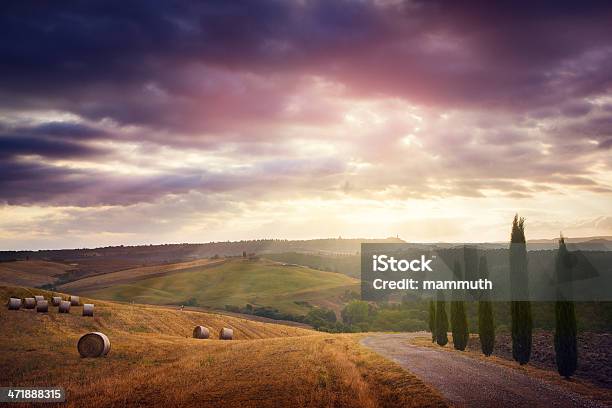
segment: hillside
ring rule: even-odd
[[[62,287],[77,293],[108,300],[153,304],[184,304],[214,308],[223,308],[227,305],[243,307],[248,303],[257,306],[273,307],[284,313],[303,314],[309,310],[304,302],[313,305],[324,305],[328,307],[339,307],[343,302],[341,298],[346,291],[359,291],[359,281],[341,274],[315,270],[309,268],[282,264],[266,260],[233,259],[227,262],[190,268],[183,271],[175,271],[171,276],[147,277],[128,283],[113,283],[109,280],[101,281],[100,285],[96,286],[97,277],[76,281]],[[116,273],[118,278],[128,272]]]
[[[181,272],[198,271],[202,269],[201,267],[218,265],[224,262],[223,260],[200,259],[202,260],[139,267],[126,269],[114,272],[100,274],[80,279],[57,286],[57,290],[70,291],[79,291],[94,290],[109,287],[115,285],[136,282],[144,279],[163,276]]]
[[[54,283],[58,277],[74,269],[74,266],[62,263],[33,260],[33,261],[0,262],[0,285],[38,286]]]
[[[409,406],[442,407],[446,405],[437,392],[397,365],[359,346],[355,335],[329,335],[287,326],[249,321],[216,314],[181,311],[138,305],[126,305],[93,300],[96,305],[96,318],[82,318],[78,310],[68,315],[60,315],[52,308],[49,314],[40,314],[29,310],[9,311],[4,306],[0,310],[0,349],[0,386],[60,386],[66,389],[68,407],[81,406],[111,407],[116,406],[227,406],[262,407],[293,406],[392,407]],[[109,355],[99,359],[81,359],[75,346],[80,335],[93,330],[102,331],[108,335],[112,345]],[[196,323],[212,327],[215,337],[221,325],[234,328],[237,340],[229,341],[191,339],[191,330]],[[40,294],[50,296],[49,292],[33,289],[0,287],[0,297]]]
[[[22,310],[11,314],[3,306],[3,326],[35,335],[45,336],[45,330],[55,331],[72,332],[100,329],[106,333],[120,335],[138,333],[146,333],[172,336],[191,337],[193,326],[202,324],[211,328],[213,337],[217,336],[219,330],[224,326],[234,328],[234,334],[236,339],[253,339],[295,335],[308,335],[316,332],[300,328],[277,324],[269,324],[221,314],[192,311],[182,311],[177,308],[160,308],[137,304],[125,305],[82,297],[81,303],[95,303],[95,319],[82,319],[79,306],[75,312],[66,315],[58,314],[56,308],[51,307],[48,315],[38,314],[31,311]],[[49,298],[53,292],[30,288],[0,287],[0,299],[7,299],[11,296],[20,297],[43,295]],[[43,322],[45,327],[29,326],[36,322]],[[36,331],[37,327],[42,330]]]
[[[46,250],[6,251],[0,251],[0,260],[21,260],[30,259],[77,262],[80,260],[102,258],[150,264],[155,263],[168,263],[215,256],[240,256],[243,252],[260,254],[296,251],[334,253],[354,253],[359,251],[362,243],[390,243],[405,242],[398,238],[374,239],[361,238],[353,239],[332,238],[328,239],[294,240],[268,239],[218,242],[212,242],[197,244],[164,244],[158,245],[118,246],[94,248]]]
[[[320,270],[341,273],[359,279],[361,271],[361,258],[359,254],[340,255],[297,252],[285,252],[285,253],[266,254],[266,258],[281,262],[300,265]]]

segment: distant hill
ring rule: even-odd
[[[408,248],[419,250],[432,250],[457,247],[462,243],[408,243],[398,238],[376,239],[337,239],[295,240],[262,240],[215,242],[200,244],[174,244],[73,249],[26,251],[0,251],[0,283],[6,284],[51,287],[92,276],[98,276],[120,271],[151,267],[154,274],[160,272],[164,265],[168,265],[205,259],[242,256],[243,253],[262,255],[282,262],[299,264],[322,270],[343,273],[353,277],[359,277],[359,254],[362,243],[405,243]],[[600,251],[612,251],[612,236],[598,236],[597,237],[567,238],[569,250]],[[558,247],[557,238],[552,239],[538,239],[528,241],[528,251],[553,250]],[[470,243],[482,249],[504,249],[508,247],[508,242]]]
[[[175,244],[128,246],[119,246],[96,248],[26,251],[0,251],[0,261],[21,260],[76,261],[95,260],[102,257],[135,262],[142,264],[149,263],[173,262],[192,259],[196,259],[215,256],[233,256],[242,255],[243,252],[260,254],[291,251],[304,252],[317,252],[333,254],[350,253],[358,252],[362,243],[395,243],[404,241],[398,238],[376,239],[338,239],[288,240],[271,239],[238,241],[216,242],[197,244]]]
[[[50,285],[57,285],[93,276],[143,267],[153,267],[157,270],[159,266],[200,260],[206,258],[240,256],[244,253],[261,255],[284,252],[294,252],[320,254],[329,256],[355,254],[359,252],[362,243],[395,243],[404,241],[398,238],[376,239],[347,239],[337,238],[332,239],[298,240],[261,240],[214,242],[199,244],[173,244],[111,247],[52,250],[22,251],[0,251],[0,281],[6,284],[35,286]],[[56,268],[63,272],[46,276],[31,276],[27,274],[36,269],[34,262],[43,261],[54,264]],[[18,272],[3,273],[13,269]],[[17,280],[22,275],[25,280]]]
[[[26,261],[0,262],[0,285],[37,286],[53,283],[61,276],[76,268],[68,264],[62,263],[42,261]]]
[[[338,310],[344,302],[342,298],[347,291],[359,292],[359,281],[342,274],[315,270],[305,267],[288,265],[266,260],[251,260],[238,258],[214,265],[190,266],[183,270],[177,269],[170,274],[150,278],[143,273],[134,279],[139,270],[125,271],[113,274],[115,279],[106,279],[108,275],[97,276],[73,282],[60,287],[61,290],[103,299],[130,302],[154,304],[183,304],[221,309],[227,306],[244,308],[247,303],[254,306],[275,308],[284,313],[302,315],[308,313],[309,305],[323,306]],[[130,277],[130,282],[123,281]]]
[[[42,260],[54,262],[73,263],[80,276],[109,272],[133,267],[178,262],[216,256],[241,256],[243,252],[261,254],[296,252],[297,253],[312,253],[322,255],[352,255],[360,252],[361,243],[407,243],[399,238],[391,237],[384,239],[372,239],[364,238],[348,239],[338,238],[330,239],[290,240],[270,239],[220,242],[151,245],[131,246],[117,246],[93,248],[25,251],[0,251],[0,262],[23,260]],[[594,250],[612,250],[612,236],[599,236],[598,237],[566,238],[566,242],[575,246],[575,249]],[[528,240],[529,249],[555,249],[559,238]],[[455,242],[446,242],[428,243],[408,242],[409,246],[415,249],[448,248],[463,244]],[[508,242],[491,242],[487,243],[470,243],[483,248],[494,249],[507,247]]]
[[[118,271],[90,276],[63,284],[57,285],[57,290],[66,291],[75,291],[95,290],[121,284],[133,283],[144,279],[170,275],[176,273],[202,270],[202,267],[208,267],[217,265],[226,261],[222,259],[215,260],[206,258],[199,260],[175,263],[139,267],[126,269]]]
[[[570,250],[602,251],[612,251],[612,236],[601,236],[599,237],[566,238],[564,239]],[[549,239],[528,240],[528,249],[554,249],[558,248],[558,242],[559,238]]]
[[[593,236],[591,237],[583,237],[571,238],[565,237],[565,243],[581,243],[595,241],[605,241],[612,242],[612,236]],[[545,239],[537,239],[527,241],[530,243],[558,243],[559,238]]]

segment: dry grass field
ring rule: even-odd
[[[4,262],[0,263],[0,285],[30,286],[30,287],[53,283],[56,279],[56,277],[74,269],[76,267],[64,263],[41,261],[15,261],[13,262]]]
[[[0,349],[0,386],[62,386],[67,390],[67,406],[109,407],[114,406],[219,406],[266,407],[289,406],[343,407],[446,406],[440,396],[414,376],[392,363],[358,345],[359,335],[329,335],[294,327],[258,322],[223,315],[94,301],[97,315],[93,318],[80,317],[80,306],[67,315],[60,315],[53,307],[49,314],[38,314],[30,310],[10,311],[4,306],[0,312]],[[76,350],[76,343],[81,334],[94,330],[102,331],[109,336],[113,347],[107,357],[96,359],[81,359]],[[11,295],[20,296],[51,293],[33,289],[0,287],[0,296],[5,300]],[[214,336],[212,340],[191,339],[191,330],[196,323],[210,327]],[[233,327],[236,341],[217,341],[218,331],[222,326]]]

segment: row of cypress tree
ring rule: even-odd
[[[443,293],[439,291],[436,301],[431,300],[429,306],[429,327],[432,334],[432,342],[436,342],[442,346],[448,344],[448,318],[446,312],[446,304]],[[484,354],[488,356],[493,352],[495,337],[495,328],[491,301],[487,298],[479,301],[478,310],[478,317],[479,335],[481,342],[481,347]],[[450,308],[451,315],[450,319],[451,323],[451,330],[453,338],[453,345],[455,349],[463,351],[467,346],[469,338],[469,331],[465,306],[465,302],[460,300],[452,300]],[[485,257],[481,257],[479,264],[479,275],[484,278],[488,277],[488,271],[487,262]],[[455,275],[459,278],[462,276],[460,263],[456,262],[454,266]]]
[[[513,220],[511,236],[510,253],[511,290],[516,299],[511,302],[512,332],[512,350],[513,358],[522,365],[530,360],[532,345],[533,323],[530,302],[526,300],[528,296],[527,256],[524,220],[516,215]],[[555,329],[554,342],[556,362],[559,374],[568,378],[574,373],[577,367],[577,328],[574,302],[560,298],[555,305]],[[495,327],[492,303],[487,296],[478,302],[478,331],[483,354],[487,356],[492,354],[495,343]],[[443,293],[438,292],[435,303],[432,299],[429,305],[429,327],[432,334],[432,341],[441,346],[448,344],[448,318],[446,312],[446,303]],[[464,301],[453,299],[451,303],[451,327],[454,349],[465,350],[469,337],[469,333]],[[568,276],[573,266],[573,256],[567,249],[564,239],[561,235],[556,261],[556,276]],[[478,277],[488,278],[488,267],[486,257],[479,258],[478,269]],[[454,272],[457,279],[462,277],[461,265],[455,261]]]

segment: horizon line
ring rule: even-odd
[[[179,245],[206,245],[220,243],[234,243],[260,241],[293,241],[297,242],[302,241],[333,240],[367,241],[370,240],[387,240],[398,239],[408,244],[485,244],[500,244],[509,243],[511,240],[503,241],[500,240],[496,241],[409,241],[397,236],[391,236],[383,238],[366,238],[362,237],[350,238],[339,236],[334,237],[299,239],[271,238],[263,238],[243,240],[229,240],[201,242],[177,242],[155,243],[123,244],[118,244],[94,247],[51,248],[23,249],[0,249],[0,252],[33,252],[52,251],[75,250],[91,250],[111,248],[132,247],[162,246]],[[573,237],[563,236],[567,240],[571,240],[582,239],[587,241],[599,239],[612,240],[612,236],[606,235],[596,235],[592,236],[577,236]],[[535,241],[553,241],[559,237],[553,238],[535,238],[527,240],[527,244],[532,243],[538,243]]]

